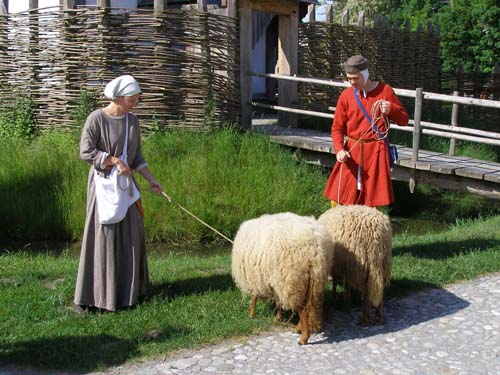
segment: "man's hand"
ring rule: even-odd
[[[390,111],[391,106],[391,102],[383,100],[381,100],[380,106],[380,110],[382,114],[388,115]]]
[[[342,150],[340,150],[336,155],[337,161],[341,162],[341,163],[346,161],[347,159],[351,157],[348,151]]]

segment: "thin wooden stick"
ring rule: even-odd
[[[234,242],[223,234],[205,222],[189,211],[176,202],[169,196],[164,192],[162,192],[162,195],[171,203],[173,203],[181,209],[197,220],[222,237],[228,241],[232,244],[234,244]]]

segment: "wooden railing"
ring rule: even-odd
[[[414,98],[415,102],[414,118],[410,120],[410,126],[402,127],[391,123],[391,129],[413,132],[412,158],[412,162],[418,161],[418,154],[420,146],[420,135],[422,134],[450,138],[450,155],[453,155],[455,151],[455,140],[461,140],[497,146],[500,146],[500,133],[485,131],[457,126],[458,122],[458,111],[459,105],[467,105],[491,108],[500,109],[500,101],[481,99],[466,97],[460,97],[456,91],[453,95],[448,95],[429,92],[425,92],[420,88],[413,90],[393,88],[395,92],[398,96]],[[450,124],[441,124],[421,121],[423,100],[428,100],[453,103],[452,115],[450,120]],[[251,72],[252,76],[285,80],[304,83],[345,88],[351,85],[346,82],[313,78]],[[331,113],[312,111],[303,109],[280,106],[270,105],[252,102],[253,106],[300,114],[315,116],[325,118],[333,118],[335,114]]]

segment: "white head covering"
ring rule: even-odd
[[[107,84],[104,91],[104,95],[108,98],[112,100],[116,99],[116,97],[127,96],[132,96],[141,92],[138,82],[130,75],[123,75],[114,79]]]
[[[366,83],[368,79],[369,75],[369,73],[368,69],[364,69],[359,72],[362,76],[364,80],[364,83]]]

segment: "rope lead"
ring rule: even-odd
[[[176,202],[169,196],[164,192],[162,190],[162,194],[169,202],[174,204],[194,218],[213,231],[228,241],[232,244],[234,244],[234,242],[223,234],[202,220]]]

